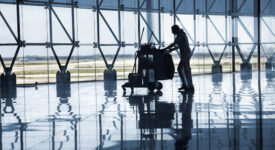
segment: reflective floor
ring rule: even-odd
[[[156,150],[169,149],[201,149],[205,150],[220,149],[274,149],[275,145],[275,78],[267,77],[264,71],[260,75],[255,71],[252,76],[228,73],[221,75],[198,75],[193,77],[196,93],[180,92],[176,91],[180,84],[179,78],[162,82],[164,86],[162,92],[148,93],[147,89],[135,89],[133,94],[128,88],[125,94],[120,86],[127,81],[121,80],[114,83],[94,82],[76,83],[57,88],[55,84],[35,87],[17,88],[15,92],[1,93],[1,110],[0,135],[1,149],[59,149],[105,149],[116,150],[149,149]]]

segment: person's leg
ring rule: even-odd
[[[184,67],[185,76],[187,81],[188,87],[188,89],[194,89],[193,83],[192,80],[192,76],[190,64],[190,59],[186,58],[185,60],[184,58],[183,66],[184,64],[183,69]]]
[[[182,58],[179,64],[177,69],[182,82],[182,87],[178,89],[180,89],[180,90],[188,88],[187,87],[187,86],[186,83],[187,85],[186,79],[184,73],[185,75],[184,70],[183,66],[184,68],[184,66]]]

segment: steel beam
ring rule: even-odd
[[[97,12],[96,10],[97,14],[97,43],[100,44],[100,32],[99,34],[100,28],[100,24],[99,26],[100,20],[99,22],[100,18],[99,16],[100,14],[99,0],[96,0],[97,8]],[[104,55],[102,50],[100,46],[98,46],[99,51],[101,55],[106,66],[106,69],[108,67],[108,63],[105,57],[105,55]]]
[[[262,11],[261,9],[261,13],[264,13],[266,9],[269,5],[271,1],[272,0],[269,0],[265,7],[264,7]]]
[[[207,12],[210,12],[212,8],[216,1],[217,0],[213,0],[213,1],[210,6],[210,7],[206,9],[208,9]]]
[[[246,62],[246,60],[238,44],[236,47],[237,48],[237,52],[238,52],[242,60],[242,62]]]
[[[251,40],[252,41],[254,42],[255,41],[254,38],[248,30],[240,18],[238,16],[238,19],[237,19],[240,24],[247,34]]]
[[[159,43],[159,41],[155,34],[154,33],[154,32],[147,22],[146,21],[142,14],[140,14],[140,18],[141,17],[143,21],[151,32],[152,32],[152,34],[156,41]]]
[[[113,59],[112,64],[112,68],[113,68],[116,61],[116,60],[121,48],[121,4],[120,0],[118,0],[118,28],[119,40],[118,38],[119,42],[119,46]]]
[[[73,42],[73,40],[67,30],[58,16],[53,8],[52,7],[52,11],[56,18],[59,23],[64,31],[71,42]]]
[[[21,41],[21,35],[20,20],[20,8],[18,7],[20,7],[19,3],[20,5],[20,0],[17,0],[16,7],[17,23],[17,43],[18,45],[15,53],[11,63],[9,73],[11,73],[17,57],[21,46],[22,48],[24,45],[23,46],[23,41]]]
[[[176,8],[175,7],[175,12],[177,12],[177,11],[181,5],[183,1],[184,0],[180,0],[180,1]]]
[[[49,7],[48,5],[49,11],[49,24],[50,28],[49,26],[50,30],[49,28],[50,32],[50,47],[56,60],[60,70],[62,70],[62,67],[58,57],[52,44],[53,42],[53,33],[52,29],[53,31],[52,24],[52,10],[53,12],[52,7],[52,3],[50,3],[54,1],[53,0],[49,0]]]
[[[247,0],[243,0],[237,11],[237,13],[239,13],[245,4]]]
[[[207,45],[207,49],[214,63],[216,62],[216,61],[209,47]]]
[[[119,41],[112,29],[107,21],[101,12],[100,10],[99,13],[104,22],[107,26],[109,30],[115,39],[118,44],[119,42]],[[99,31],[98,30],[98,32],[99,32]]]
[[[72,23],[72,46],[69,56],[67,58],[66,63],[64,67],[64,71],[66,71],[72,55],[75,48],[75,46],[80,46],[77,44],[79,43],[75,41],[75,22],[74,5],[71,5],[71,9]],[[74,0],[71,0],[71,3],[74,3]]]
[[[263,17],[261,17],[261,19],[268,29],[274,38],[275,38],[275,34],[274,33],[267,23]]]
[[[0,9],[0,15],[4,22],[8,28],[13,37],[14,37],[15,41],[19,41],[18,40],[15,34],[9,24],[4,16],[1,11]]]
[[[224,48],[218,61],[217,60],[217,64],[221,64],[220,63],[225,52],[227,47],[227,43]]]
[[[250,51],[248,58],[247,56],[246,62],[249,63],[251,59],[256,48],[256,44],[253,44],[253,46],[251,52]]]
[[[7,68],[3,59],[0,53],[0,61],[2,65],[3,69],[5,73],[7,72]]]
[[[271,60],[272,58],[273,57],[269,58],[264,49],[262,45],[261,44],[261,49],[262,49],[265,56],[267,60],[267,62],[270,62],[270,58]],[[274,54],[275,56],[275,53]]]
[[[217,32],[220,37],[224,42],[226,45],[226,42],[224,38],[221,34],[219,30],[218,29],[209,16],[208,17],[208,18],[210,22],[214,28],[216,32]]]
[[[49,4],[49,2],[37,1],[34,3],[23,1],[25,2],[19,5],[36,6],[48,6]],[[197,13],[201,15],[207,15],[205,14],[212,15],[224,15],[224,13],[222,12],[210,12],[206,13],[203,11],[201,11]],[[54,2],[52,3],[54,6],[61,7],[68,7],[72,5],[71,3],[64,3]],[[135,7],[124,7],[124,11],[135,12],[139,9]],[[193,13],[192,11],[186,10],[182,10],[177,14],[188,14],[192,15]],[[115,8],[105,7],[101,7],[100,10],[104,10],[117,11],[117,9]],[[96,5],[89,5],[89,7],[81,7],[81,6],[78,8],[85,9],[96,9]],[[253,16],[253,14],[251,13],[242,12],[244,13],[240,13],[239,16]],[[16,2],[6,2],[0,1],[0,4],[16,4]],[[140,8],[141,13],[142,12],[146,12],[147,10],[144,8]],[[167,13],[171,13],[171,11],[167,9],[164,9],[164,12]],[[157,13],[158,11],[158,9],[152,9],[151,12],[153,12]],[[274,16],[274,14],[269,15],[272,16]]]
[[[182,22],[179,18],[177,14],[176,17],[176,18],[185,32],[186,32],[187,35],[193,43],[195,43],[194,39],[192,37],[189,33],[187,29],[185,27]]]

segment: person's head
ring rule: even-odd
[[[178,25],[174,25],[170,28],[172,29],[172,33],[174,34],[178,34],[180,31],[180,29]]]

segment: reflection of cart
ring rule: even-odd
[[[126,87],[129,87],[133,91],[134,88],[141,87],[146,87],[151,91],[155,90],[153,89],[161,90],[163,86],[161,82],[158,82],[158,80],[163,80],[172,79],[174,75],[174,64],[172,58],[172,57],[168,52],[159,50],[155,48],[152,44],[144,44],[146,45],[141,45],[139,50],[136,53],[135,59],[135,63],[133,68],[133,72],[128,75],[128,79],[129,81],[123,85],[122,86],[123,90],[126,91]],[[136,72],[136,61],[138,58],[138,69]]]

